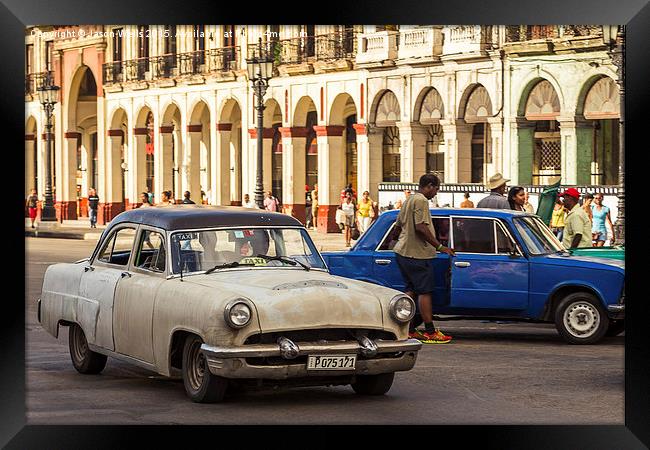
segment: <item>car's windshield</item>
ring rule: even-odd
[[[304,270],[296,261],[314,269],[326,269],[324,262],[306,231],[298,228],[231,228],[227,229],[174,232],[171,236],[171,245],[172,273],[179,274],[182,268],[183,274],[208,271],[214,268],[232,268],[242,266],[243,269],[278,267],[293,267]],[[286,258],[264,258],[257,255]]]
[[[566,250],[540,218],[530,216],[514,218],[514,224],[529,252],[533,255],[539,255],[555,253]]]

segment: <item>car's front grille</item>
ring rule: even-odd
[[[373,340],[381,339],[382,340],[396,340],[396,336],[392,333],[383,330],[361,329],[353,329],[345,328],[339,329],[335,328],[329,329],[293,330],[265,333],[253,335],[247,338],[244,345],[259,344],[275,344],[280,337],[284,337],[297,343],[304,342],[311,342],[326,341],[330,342],[339,341],[355,341],[357,335],[364,335]]]

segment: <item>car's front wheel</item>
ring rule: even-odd
[[[394,373],[384,373],[386,374],[370,375],[361,375],[357,376],[355,382],[350,385],[357,394],[366,395],[383,395],[389,391],[392,385],[394,378]]]
[[[560,335],[568,342],[574,344],[592,344],[601,340],[604,336],[609,326],[609,320],[600,303],[593,295],[585,292],[578,292],[567,295],[559,304],[555,312],[555,321],[556,327]]]
[[[77,324],[72,324],[69,328],[69,349],[73,365],[77,371],[83,374],[98,374],[103,370],[106,364],[107,360],[106,356],[92,351],[89,349],[87,340],[81,327]]]
[[[186,393],[191,400],[198,403],[213,403],[222,401],[225,395],[228,384],[228,380],[222,377],[216,376],[209,372],[206,356],[199,350],[203,342],[198,336],[190,335],[186,339],[183,351],[182,364],[182,376]]]

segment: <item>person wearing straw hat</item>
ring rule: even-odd
[[[511,209],[510,205],[506,196],[504,195],[506,191],[506,183],[511,180],[503,178],[502,173],[497,173],[491,177],[490,177],[487,188],[491,191],[489,195],[478,202],[477,208],[504,209],[507,210]]]

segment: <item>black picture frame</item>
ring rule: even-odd
[[[644,112],[650,103],[650,6],[647,0],[592,1],[568,0],[512,0],[498,1],[466,0],[462,2],[399,2],[384,0],[347,2],[343,1],[306,5],[295,0],[264,5],[236,4],[237,9],[224,9],[223,4],[204,0],[181,2],[169,0],[114,0],[103,3],[66,0],[47,3],[34,0],[4,0],[0,7],[0,42],[3,50],[0,69],[3,97],[0,104],[4,153],[3,176],[7,190],[5,230],[7,267],[1,272],[5,283],[18,286],[16,295],[5,294],[3,308],[9,312],[3,315],[0,328],[3,362],[0,372],[0,444],[9,448],[110,448],[135,445],[137,437],[144,437],[148,446],[186,436],[191,438],[190,445],[197,445],[196,438],[201,437],[214,444],[233,441],[223,440],[225,431],[211,427],[173,427],[25,426],[25,309],[19,283],[14,282],[25,268],[22,193],[24,171],[21,171],[24,119],[23,75],[24,71],[24,27],[35,24],[180,23],[313,23],[315,18],[318,23],[489,24],[627,24],[626,97],[626,235],[631,244],[626,248],[627,310],[625,345],[625,426],[434,426],[402,431],[387,427],[362,430],[334,427],[334,431],[345,431],[360,438],[387,433],[398,438],[409,437],[405,445],[421,445],[488,448],[617,449],[644,448],[650,444],[650,352],[644,342],[648,341],[650,327],[644,323],[649,309],[647,300],[640,293],[644,288],[641,276],[644,265],[641,253],[643,242],[641,211],[647,208],[640,190],[648,190],[640,184],[648,145],[642,142]],[[300,427],[301,438],[294,438],[295,427],[254,427],[245,437],[247,447],[257,438],[260,442],[284,444],[303,440],[314,432],[331,433],[332,429],[316,430],[312,427]]]

